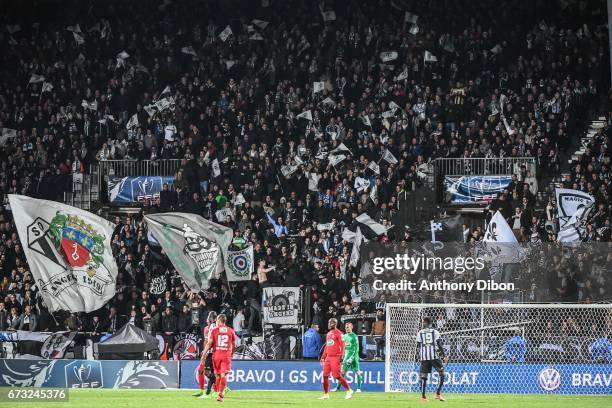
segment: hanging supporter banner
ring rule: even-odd
[[[107,220],[83,210],[53,201],[35,199],[24,196],[9,194],[9,200],[21,242],[37,286],[50,311],[64,310],[72,312],[90,312],[100,308],[115,295],[115,286],[118,269],[111,250],[110,240],[115,226]]]
[[[263,289],[262,306],[263,304],[264,323],[270,324],[293,325],[298,324],[301,305],[301,293],[299,287],[267,287]]]
[[[128,204],[141,203],[150,200],[155,200],[159,198],[164,184],[171,186],[174,180],[174,176],[144,176],[140,177],[108,177],[108,199],[110,204]]]
[[[499,193],[505,190],[512,181],[512,176],[444,176],[444,182],[445,202],[452,204],[484,204],[496,198]]]

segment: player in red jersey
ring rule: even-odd
[[[210,351],[206,354],[202,353],[201,360],[197,370],[197,377],[199,388],[199,392],[194,393],[193,396],[201,398],[209,398],[211,393],[211,388],[217,393],[217,388],[215,382],[215,376],[212,364],[212,352]],[[215,326],[216,328],[216,320],[217,316],[216,312],[211,311],[207,318],[207,325],[203,330],[203,348],[204,348],[208,340],[210,333]],[[204,390],[206,378],[208,378],[208,382],[206,388],[206,394]]]
[[[321,359],[321,363],[323,367],[323,381],[324,395],[318,399],[330,399],[329,393],[330,389],[329,378],[330,373],[334,376],[347,391],[345,399],[351,399],[353,392],[343,376],[341,370],[341,365],[344,355],[345,347],[342,332],[337,327],[337,321],[334,317],[328,320],[328,331],[323,353]]]
[[[209,337],[203,353],[205,356],[212,347],[213,353],[212,359],[214,371],[216,377],[215,381],[219,395],[216,401],[223,402],[225,389],[227,381],[226,375],[230,372],[231,368],[232,356],[235,349],[236,336],[232,328],[226,326],[226,316],[223,314],[219,314],[216,321],[217,326],[209,333]]]

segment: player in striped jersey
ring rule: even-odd
[[[446,365],[448,358],[445,354],[439,332],[431,327],[431,318],[425,317],[423,320],[423,328],[417,333],[416,340],[418,344],[421,364],[420,372],[421,384],[421,402],[428,402],[425,393],[427,377],[431,372],[434,367],[439,375],[439,382],[436,390],[435,399],[442,401],[446,401],[441,395],[441,391],[444,380],[444,367],[442,359]]]

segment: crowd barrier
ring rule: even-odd
[[[168,388],[197,389],[196,372],[199,360],[169,361],[107,361],[85,360],[32,360],[6,359],[0,361],[0,386],[33,387],[161,389]],[[446,368],[445,391],[460,393],[570,394],[581,394],[612,395],[612,364],[552,364],[464,363],[449,363]],[[321,391],[321,367],[318,361],[257,361],[235,360],[227,381],[231,388],[237,390]],[[363,362],[361,366],[363,377],[363,391],[385,391],[385,364],[381,362]],[[393,373],[394,384],[411,385],[416,391],[419,381],[418,369],[415,364],[413,368]],[[346,378],[351,383],[355,383],[355,376],[349,372]],[[431,377],[430,386],[437,384],[437,373]]]

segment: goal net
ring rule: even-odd
[[[444,376],[444,392],[511,393],[612,394],[612,305],[518,304],[386,304],[385,368],[385,391],[417,392],[420,388],[420,366],[416,336],[425,315],[431,318],[433,327],[440,332],[445,352],[449,359]],[[441,378],[435,370],[428,377],[427,392],[433,392]]]

